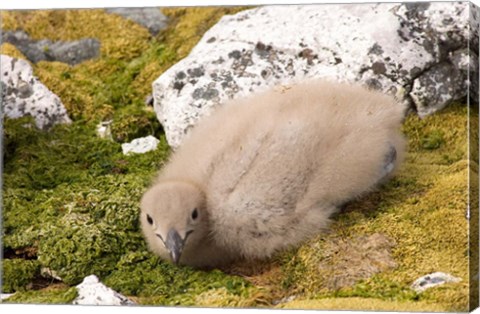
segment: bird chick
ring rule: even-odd
[[[151,250],[163,258],[177,263],[201,268],[221,266],[241,259],[264,259],[279,251],[298,245],[326,228],[330,217],[341,205],[369,191],[391,176],[403,158],[405,142],[399,129],[405,113],[404,108],[391,97],[359,86],[318,81],[311,81],[283,89],[276,88],[247,98],[234,101],[220,108],[197,124],[160,172],[154,183],[142,197],[140,219],[143,232]]]

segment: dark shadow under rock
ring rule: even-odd
[[[70,41],[66,42],[60,41],[53,42],[47,39],[39,40],[33,40],[29,38],[28,34],[21,30],[19,31],[9,31],[1,33],[3,41],[12,44],[26,56],[31,62],[36,63],[40,61],[58,61],[73,65],[80,63],[84,61],[98,57],[100,53],[100,44],[99,40],[91,38],[87,38],[74,41]]]

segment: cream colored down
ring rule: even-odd
[[[212,267],[240,259],[266,259],[276,252],[298,244],[325,229],[329,218],[342,204],[373,189],[386,175],[386,158],[393,146],[396,152],[395,169],[403,158],[405,142],[399,130],[405,109],[391,97],[356,86],[318,81],[311,81],[280,89],[275,89],[227,104],[199,122],[162,170],[151,187],[142,198],[142,228],[151,249],[167,260],[168,253],[156,233],[163,237],[173,227],[183,239],[188,231],[193,231],[185,243],[180,263],[198,267]],[[198,209],[199,217],[192,221],[191,214],[194,208]],[[146,220],[146,213],[153,218],[155,226],[150,225]]]

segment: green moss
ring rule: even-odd
[[[158,138],[161,136],[163,130],[153,110],[146,110],[144,106],[140,107],[130,106],[118,110],[115,112],[111,126],[111,132],[114,140],[122,143],[131,141],[136,138],[152,135]]]
[[[444,136],[443,132],[439,130],[433,130],[427,134],[426,133],[426,137],[422,138],[422,147],[430,150],[439,148],[444,142],[445,144]]]
[[[8,303],[35,304],[71,304],[78,294],[76,287],[69,288],[63,287],[57,288],[55,287],[46,289],[16,293],[3,302]]]
[[[13,259],[4,259],[1,264],[2,268],[2,272],[4,280],[2,282],[2,292],[7,293],[12,293],[19,290],[25,290],[28,285],[32,283],[33,279],[39,275],[40,271],[40,263],[35,260],[26,260],[18,258]]]
[[[207,272],[194,270],[187,267],[179,267],[163,261],[144,250],[137,251],[126,254],[119,260],[114,271],[105,279],[105,283],[109,286],[124,294],[137,296],[137,301],[142,304],[171,305],[195,305],[200,295],[212,293],[220,289],[227,289],[223,291],[234,299],[238,301],[237,305],[242,303],[254,306],[260,292],[247,281],[237,276],[229,276],[218,270]]]
[[[31,120],[27,118],[5,121],[6,151],[4,170],[4,244],[6,248],[35,247],[41,264],[54,270],[68,283],[77,283],[85,276],[93,272],[100,276],[113,270],[118,259],[127,252],[135,249],[144,243],[138,230],[138,200],[154,173],[169,152],[164,138],[156,151],[139,156],[123,156],[119,144],[98,138],[94,132],[95,126],[76,123],[66,126],[58,126],[46,133],[39,131],[33,127],[25,127]]]

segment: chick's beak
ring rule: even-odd
[[[180,259],[184,244],[184,241],[175,229],[170,229],[167,235],[166,241],[165,244],[170,253],[170,256],[172,260],[177,265]]]

